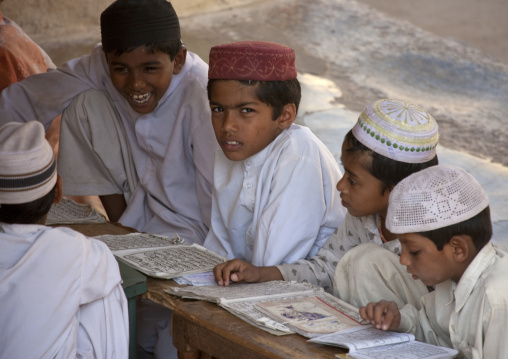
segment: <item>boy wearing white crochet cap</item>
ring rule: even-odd
[[[437,123],[431,115],[418,105],[402,100],[384,99],[367,106],[350,132],[343,139],[341,159],[345,173],[337,185],[343,205],[348,211],[343,222],[313,258],[270,267],[256,267],[238,260],[230,261],[226,269],[232,281],[257,282],[272,280],[307,281],[320,286],[342,299],[356,306],[360,306],[372,301],[388,298],[397,302],[400,307],[408,303],[418,306],[420,296],[429,292],[427,288],[421,281],[414,281],[397,261],[401,246],[396,237],[386,229],[385,221],[390,191],[399,181],[413,173],[438,163],[436,148],[439,136]],[[371,261],[378,258],[385,262],[396,263],[383,268],[371,266]]]
[[[436,286],[435,290],[421,298],[422,307],[419,311],[409,304],[399,310],[394,303],[387,301],[371,303],[360,309],[362,317],[382,329],[414,333],[417,340],[457,349],[466,358],[504,358],[508,352],[508,282],[506,278],[508,271],[508,255],[491,244],[492,228],[487,195],[476,180],[464,170],[456,166],[444,165],[427,169],[408,177],[399,183],[391,193],[386,224],[390,231],[398,234],[402,247],[400,262],[415,279],[419,279],[429,286]]]
[[[67,228],[51,228],[43,225],[51,205],[61,199],[61,182],[56,173],[56,164],[51,146],[45,139],[44,128],[39,122],[9,123],[0,128],[0,299],[1,306],[0,315],[2,326],[0,333],[0,358],[68,358],[75,357],[128,358],[128,319],[127,302],[123,291],[117,262],[105,244],[89,238]]]

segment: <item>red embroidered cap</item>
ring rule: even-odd
[[[295,64],[295,51],[291,48],[277,43],[261,41],[243,41],[213,46],[210,51],[208,79],[239,80],[280,81],[295,79],[297,75]]]

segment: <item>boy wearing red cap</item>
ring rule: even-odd
[[[214,46],[210,52],[208,94],[212,116],[212,124],[221,149],[215,152],[212,204],[212,224],[204,246],[213,251],[229,258],[239,258],[257,265],[272,265],[287,263],[314,255],[327,239],[341,223],[345,214],[334,186],[341,177],[341,173],[334,158],[325,146],[308,128],[294,124],[301,95],[295,64],[295,53],[291,48],[274,43],[258,41],[246,41]]]
[[[177,233],[191,243],[203,243],[210,221],[213,150],[217,147],[210,122],[208,102],[206,98],[207,66],[199,57],[187,51],[180,40],[180,30],[178,18],[171,4],[164,0],[116,0],[101,15],[101,43],[89,55],[71,60],[55,71],[32,76],[5,89],[0,98],[0,122],[38,120],[48,128],[53,118],[64,111],[60,138],[59,167],[66,195],[99,195],[110,219],[145,232],[173,235]]]

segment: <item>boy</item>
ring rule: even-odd
[[[380,329],[414,333],[417,340],[454,348],[467,358],[504,358],[508,352],[508,288],[506,277],[508,270],[508,258],[505,252],[494,247],[490,241],[492,234],[488,198],[478,182],[468,173],[459,167],[442,165],[427,169],[413,175],[400,182],[391,193],[386,225],[391,232],[399,234],[402,250],[400,262],[415,279],[419,279],[429,286],[435,286],[435,290],[421,298],[422,307],[420,311],[408,304],[400,310],[391,302],[370,303],[360,309],[361,316]]]
[[[400,180],[415,172],[438,163],[436,148],[439,136],[437,123],[431,115],[418,105],[403,100],[383,99],[370,104],[361,114],[356,124],[343,140],[341,158],[346,174],[336,185],[343,203],[348,212],[343,223],[328,240],[315,256],[309,259],[271,267],[255,267],[240,261],[226,263],[214,273],[219,284],[229,285],[229,280],[237,281],[256,282],[272,280],[307,281],[320,286],[342,299],[355,305],[367,303],[381,294],[394,300],[401,306],[409,302],[417,305],[421,295],[429,292],[421,281],[414,281],[401,267],[385,273],[380,266],[374,268],[370,263],[373,258],[398,260],[400,245],[396,236],[389,232],[384,225],[390,191]],[[350,261],[350,255],[356,253],[355,259]],[[356,266],[363,257],[363,264]]]
[[[0,336],[0,358],[66,358],[77,357],[126,358],[128,354],[128,318],[127,301],[121,285],[121,279],[117,262],[105,244],[89,238],[67,228],[52,228],[44,226],[47,214],[52,204],[61,198],[61,179],[57,180],[56,165],[51,147],[44,137],[44,129],[40,123],[33,121],[25,124],[9,123],[0,128],[0,289],[0,302],[2,306],[0,317],[2,328]]]
[[[315,137],[308,128],[293,124],[296,116],[301,94],[295,66],[295,53],[291,48],[275,43],[259,41],[245,41],[214,46],[210,52],[208,93],[215,136],[221,148],[215,154],[212,205],[212,226],[204,244],[208,249],[230,258],[240,258],[257,265],[272,265],[287,263],[314,255],[343,219],[344,212],[333,186],[342,176],[335,160],[324,144]]]
[[[181,42],[178,18],[171,4],[163,0],[116,0],[101,15],[101,31],[102,45],[97,46],[90,55],[72,60],[56,71],[32,76],[5,89],[0,98],[0,118],[4,121],[24,121],[36,118],[48,127],[51,120],[65,109],[60,140],[59,170],[64,182],[64,193],[70,195],[100,195],[109,219],[135,228],[140,231],[172,235],[176,232],[190,243],[203,243],[210,221],[211,199],[212,154],[216,146],[210,122],[205,86],[207,66],[199,57],[186,51]]]

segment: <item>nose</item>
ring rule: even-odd
[[[403,265],[407,267],[411,264],[409,257],[406,250],[403,248],[402,247],[400,258],[399,260],[401,265]]]
[[[225,109],[222,126],[222,131],[226,133],[234,133],[238,132],[238,122],[236,118],[236,117],[232,111],[226,110]]]
[[[339,192],[343,192],[345,189],[345,177],[343,176],[337,183],[336,188]]]
[[[143,76],[139,73],[140,72],[134,71],[130,73],[129,80],[129,85],[131,89],[135,90],[139,90],[144,88],[145,86],[145,82]]]

